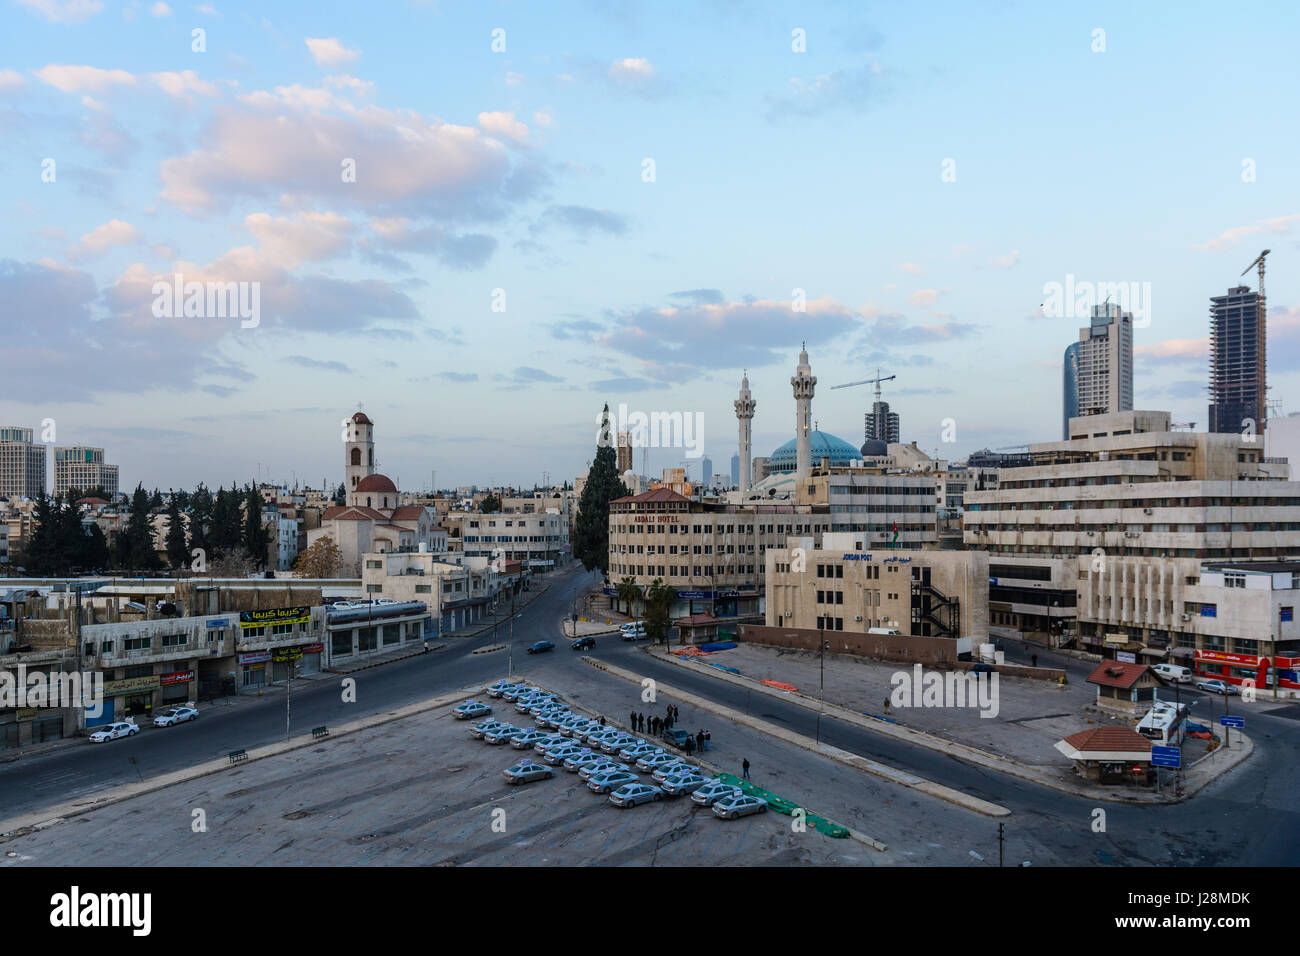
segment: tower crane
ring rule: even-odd
[[[875,401],[879,402],[881,399],[881,392],[880,383],[891,380],[896,379],[896,375],[884,377],[879,376],[880,370],[878,367],[877,372],[877,377],[843,384],[831,387],[833,389],[838,389],[857,386],[858,385],[875,383]]]
[[[1265,298],[1264,284],[1265,266],[1265,257],[1272,251],[1265,248],[1261,253],[1242,273],[1243,276],[1253,268],[1258,266],[1258,270],[1259,286],[1258,291],[1261,299]]]

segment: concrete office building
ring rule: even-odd
[[[1292,480],[1300,480],[1300,412],[1293,412],[1286,415],[1274,416],[1267,421],[1267,430],[1264,438],[1265,452],[1268,457],[1274,459],[1287,459]]]
[[[1118,557],[1102,562],[1087,557],[1078,559],[1078,622],[1080,646],[1109,656],[1127,653],[1140,663],[1172,662],[1193,668],[1196,674],[1238,685],[1253,679],[1261,693],[1277,684],[1279,696],[1300,696],[1300,625],[1294,613],[1300,601],[1300,561],[1207,561],[1191,558]]]
[[[1283,479],[1287,465],[1263,457],[1263,442],[1240,435],[1172,431],[1168,412],[1131,411],[1071,419],[1070,440],[1029,446],[1032,465],[1001,469],[997,489],[965,492],[964,541],[967,547],[990,553],[990,613],[995,625],[1015,627],[1032,638],[1056,642],[1074,637],[1078,556],[1271,560],[1300,554],[1300,485]]]
[[[897,630],[903,635],[973,639],[974,644],[988,641],[988,556],[980,551],[958,552],[882,549],[875,547],[867,535],[850,533],[824,534],[821,547],[813,547],[812,538],[791,538],[785,546],[767,549],[765,626],[863,633],[874,627]],[[971,640],[967,640],[960,652],[971,652]]]
[[[1266,305],[1263,297],[1242,285],[1228,290],[1226,295],[1211,297],[1209,432],[1228,433],[1248,431],[1262,434],[1266,427]]]
[[[1116,413],[1133,409],[1133,316],[1111,303],[1093,306],[1090,326],[1079,330],[1079,340],[1066,349],[1064,359],[1064,382],[1063,439],[1069,439],[1069,419],[1082,416]]]
[[[499,512],[485,514],[474,512],[449,512],[444,521],[447,531],[447,549],[453,556],[480,557],[490,561],[516,561],[534,572],[543,572],[567,565],[571,556],[569,519],[558,510],[549,508],[541,513]]]
[[[46,492],[46,445],[33,442],[33,429],[14,426],[0,426],[0,497],[15,498],[35,498]]]
[[[53,493],[57,496],[65,495],[69,490],[88,491],[101,487],[105,493],[104,497],[111,501],[115,500],[118,493],[118,466],[106,464],[104,449],[84,446],[55,446],[53,450],[54,464],[54,478]]]
[[[900,418],[898,414],[891,411],[889,403],[882,401],[874,401],[871,412],[865,413],[864,418],[864,441],[869,442],[874,440],[883,442],[887,444],[900,442]]]

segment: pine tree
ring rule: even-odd
[[[244,524],[242,538],[243,548],[249,559],[257,568],[265,568],[267,563],[267,554],[270,541],[267,530],[262,523],[264,500],[255,486],[249,485],[246,492],[244,504]]]
[[[587,571],[597,568],[608,574],[609,557],[608,550],[608,528],[609,502],[615,498],[627,496],[629,491],[618,476],[616,454],[609,425],[608,408],[605,404],[596,456],[589,470],[580,503],[573,538],[573,552]]]
[[[189,554],[192,559],[201,559],[205,567],[208,556],[213,553],[213,546],[211,542],[211,529],[214,524],[212,495],[201,482],[192,495],[189,519]]]
[[[84,567],[89,571],[102,571],[110,566],[109,545],[102,530],[96,522],[89,526],[84,554]]]
[[[37,499],[34,515],[34,526],[22,553],[22,564],[29,573],[39,576],[45,576],[58,573],[55,569],[57,562],[56,522],[54,509],[49,499],[42,492]]]
[[[139,483],[132,496],[127,527],[125,531],[126,542],[129,549],[129,566],[134,569],[143,570],[156,570],[160,565],[155,549],[151,521],[150,496]]]
[[[169,562],[171,567],[178,570],[186,567],[189,554],[187,547],[187,541],[185,525],[181,510],[180,497],[172,491],[169,498],[168,509],[168,529],[166,537],[166,548]]]

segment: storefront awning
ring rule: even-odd
[[[1146,656],[1157,658],[1164,658],[1168,656],[1168,651],[1163,648],[1157,648],[1143,647],[1140,651],[1140,653]]]
[[[1195,651],[1193,648],[1179,647],[1174,647],[1169,650],[1169,656],[1181,658],[1193,658],[1195,655]]]

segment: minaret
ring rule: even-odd
[[[739,426],[739,490],[743,496],[750,490],[751,480],[751,425],[757,404],[751,395],[746,371],[741,384],[739,398],[733,403]]]
[[[796,477],[803,478],[810,474],[811,401],[813,397],[817,378],[812,376],[805,342],[801,351],[795,376],[791,378],[796,406],[796,442],[797,446],[796,469]]]

